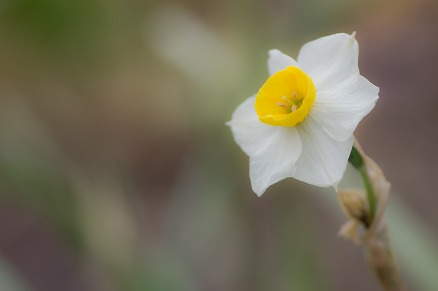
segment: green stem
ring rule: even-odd
[[[377,200],[375,195],[367,172],[365,168],[366,167],[361,167],[359,170],[363,180],[367,194],[367,198],[370,209],[371,222],[372,222],[375,216],[377,204]]]
[[[353,146],[352,150],[350,154],[349,161],[359,172],[360,173],[364,183],[367,195],[368,204],[369,204],[370,212],[371,224],[375,216],[377,205],[377,199],[374,193],[371,182],[370,181],[363,158],[359,151]]]

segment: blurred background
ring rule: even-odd
[[[436,215],[438,159],[438,2],[433,0],[332,0],[211,1],[69,0],[0,0],[0,289],[8,291],[207,290],[243,291],[248,290],[378,290],[377,284],[363,261],[361,249],[338,237],[336,233],[344,221],[333,189],[321,189],[290,179],[273,186],[259,199],[251,190],[248,174],[248,159],[233,141],[229,128],[224,125],[237,105],[258,90],[267,77],[267,49],[278,48],[294,57],[303,43],[328,34],[356,31],[360,47],[360,66],[362,74],[382,89],[376,109],[359,125],[355,134],[369,155],[379,163],[393,187],[388,219],[392,238],[405,281],[411,290],[438,290],[438,219]]]

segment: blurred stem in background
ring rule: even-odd
[[[32,289],[26,284],[21,276],[7,264],[8,263],[2,260],[4,259],[0,257],[0,289],[2,290],[17,291],[30,291],[34,290]]]

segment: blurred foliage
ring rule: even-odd
[[[224,125],[237,105],[256,91],[266,77],[266,50],[276,46],[295,57],[300,44],[322,35],[340,31],[351,32],[358,29],[358,39],[381,39],[389,34],[372,35],[375,30],[369,23],[384,27],[405,21],[404,15],[415,15],[415,7],[428,7],[428,1],[326,1],[213,1],[27,0],[3,0],[0,5],[0,249],[3,259],[0,268],[1,280],[7,290],[43,290],[372,290],[376,288],[362,261],[361,254],[334,236],[340,224],[319,196],[325,196],[334,201],[331,189],[326,193],[295,181],[285,181],[273,187],[260,200],[251,192],[248,177],[248,160],[234,143],[228,128]],[[430,287],[434,282],[430,273],[416,275],[416,268],[407,268],[414,286]],[[435,241],[433,233],[426,244],[430,250]],[[416,254],[415,242],[408,247],[410,255]],[[431,259],[426,266],[435,266],[437,259]],[[420,241],[426,236],[417,234]]]

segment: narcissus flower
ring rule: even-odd
[[[253,190],[258,196],[262,195],[269,186],[288,177],[294,178],[313,185],[323,187],[336,186],[344,174],[354,140],[353,133],[361,119],[371,111],[377,101],[379,89],[360,74],[358,66],[359,47],[354,35],[339,33],[314,40],[304,45],[299,52],[297,61],[275,49],[269,51],[268,66],[270,76],[260,89],[257,94],[245,100],[234,112],[228,124],[231,128],[235,141],[250,158],[250,178]]]

